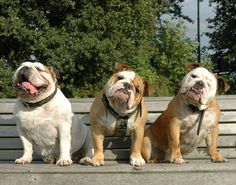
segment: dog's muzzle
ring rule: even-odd
[[[37,87],[31,83],[30,78],[30,77],[32,74],[31,68],[27,66],[24,66],[19,72],[17,76],[16,85],[16,90],[19,96],[20,95],[37,95],[40,89],[41,88],[43,87]]]
[[[199,80],[200,81],[196,81],[194,85],[186,91],[185,96],[195,101],[199,102],[201,100],[203,93],[204,88],[205,88],[204,82]]]
[[[203,82],[204,81],[196,81],[196,82],[193,86],[193,88],[199,91],[201,91],[205,86]]]
[[[130,84],[125,82],[123,85],[123,88],[117,89],[114,94],[114,98],[115,98],[120,101],[125,102],[127,102],[129,100],[131,92],[130,93],[131,87],[131,85]]]

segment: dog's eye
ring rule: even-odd
[[[117,79],[120,80],[124,79],[124,77],[122,76],[118,76]]]
[[[191,76],[192,78],[196,78],[197,76],[193,74]]]
[[[39,72],[43,71],[41,68],[37,67],[35,67]]]

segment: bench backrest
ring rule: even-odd
[[[23,147],[21,141],[18,136],[16,125],[12,113],[15,105],[16,99],[0,99],[0,161],[10,161],[14,160],[22,155],[23,151]],[[219,104],[221,108],[221,118],[219,126],[220,132],[219,142],[218,147],[219,151],[227,158],[236,158],[236,153],[235,149],[236,143],[236,95],[225,95],[223,96],[218,96],[217,99]],[[128,160],[130,151],[130,138],[126,137],[106,137],[104,144],[105,160]],[[148,116],[147,126],[151,124],[160,114],[161,112],[165,110],[168,104],[172,97],[144,97],[147,104],[149,113]],[[89,126],[88,114],[90,110],[91,105],[94,99],[92,98],[83,98],[79,99],[70,99],[74,113],[80,118]],[[202,143],[197,150],[185,157],[188,159],[200,159],[207,158],[205,151],[205,143]],[[41,157],[37,155],[34,155],[34,160],[41,160]]]

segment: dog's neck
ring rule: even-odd
[[[189,107],[190,109],[193,113],[198,112],[200,111],[198,107],[194,105],[190,104],[189,103]]]
[[[132,111],[132,112],[124,114],[120,114],[114,110],[110,104],[108,99],[105,94],[105,92],[102,97],[102,101],[106,109],[109,110],[110,113],[116,118],[128,118],[128,119],[138,111],[140,112],[140,116],[141,114],[141,110],[138,109],[141,109],[141,102],[140,105],[136,106],[138,107]]]
[[[197,135],[199,135],[201,128],[202,122],[204,117],[205,111],[205,109],[201,110],[200,111],[199,107],[195,106],[190,104],[189,107],[193,113],[197,113],[198,111],[199,114],[198,119],[199,121],[198,122]]]
[[[52,99],[54,99],[52,98],[56,95],[57,91],[57,87],[56,86],[54,92],[44,99],[37,102],[32,103],[24,101],[22,101],[22,102],[25,107],[32,108],[39,107],[47,103]]]
[[[126,134],[128,119],[136,113],[139,113],[141,118],[142,114],[142,109],[141,105],[142,103],[139,104],[136,109],[129,113],[122,115],[121,115],[114,110],[109,103],[109,101],[104,93],[102,97],[102,101],[105,107],[106,111],[106,118],[108,110],[116,119],[116,125],[115,134],[121,136],[125,136]]]

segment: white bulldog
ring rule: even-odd
[[[70,102],[63,94],[57,86],[57,82],[55,70],[51,67],[47,67],[40,63],[25,62],[16,70],[13,79],[18,96],[18,100],[15,106],[13,114],[17,123],[18,132],[24,147],[24,152],[23,156],[15,161],[15,162],[20,164],[31,163],[32,159],[33,149],[37,152],[42,155],[43,159],[46,163],[56,163],[57,165],[64,166],[71,165],[73,162],[70,156],[81,149],[85,152],[82,159],[80,159],[80,163],[87,164],[91,162],[91,158],[93,154],[91,134],[89,128],[84,125],[77,117],[73,115]]]

